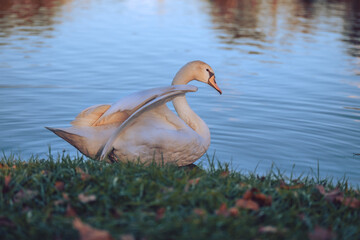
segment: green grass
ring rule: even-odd
[[[203,170],[199,168],[187,169],[170,165],[160,166],[154,165],[146,166],[136,163],[119,163],[111,164],[62,155],[55,159],[51,156],[46,159],[33,158],[25,162],[18,160],[13,156],[1,158],[0,181],[0,239],[80,239],[79,231],[72,226],[75,217],[94,228],[108,231],[114,239],[170,239],[308,239],[319,239],[316,234],[327,237],[322,239],[360,239],[360,209],[320,193],[316,187],[319,183],[324,186],[327,192],[339,188],[338,193],[350,199],[360,199],[359,189],[350,188],[345,180],[334,185],[326,179],[303,177],[299,179],[290,179],[271,170],[265,177],[254,174],[243,174],[229,170],[227,165],[216,165],[210,160],[210,168]],[[255,195],[261,193],[271,202],[266,204],[259,194],[252,198],[260,206],[258,210],[236,207],[237,200],[247,198],[243,195],[252,191]],[[78,198],[80,193],[97,198],[87,202]],[[64,183],[63,189],[59,181]]]

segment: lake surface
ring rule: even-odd
[[[33,153],[45,157],[50,144],[54,154],[64,149],[71,154],[78,154],[73,147],[44,128],[44,126],[67,127],[70,121],[83,109],[94,104],[114,102],[130,93],[149,88],[169,85],[177,70],[188,61],[202,60],[211,65],[215,72],[219,87],[224,91],[221,96],[213,89],[200,83],[193,83],[200,88],[198,92],[188,94],[188,101],[195,111],[203,118],[210,128],[212,140],[208,155],[214,155],[221,162],[231,162],[234,169],[245,172],[256,170],[260,175],[268,171],[273,163],[283,172],[290,174],[295,163],[294,174],[313,174],[319,162],[321,175],[337,179],[347,176],[352,184],[360,185],[360,143],[360,2],[356,0],[338,1],[275,0],[271,1],[201,0],[176,1],[172,0],[107,0],[66,0],[58,1],[18,0],[1,0],[0,8],[0,147],[7,155],[14,151],[27,158]]]

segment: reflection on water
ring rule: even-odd
[[[2,0],[0,6],[0,141],[0,146],[6,152],[19,151],[27,157],[32,153],[44,154],[47,150],[47,144],[51,144],[53,151],[65,149],[74,155],[75,149],[45,130],[43,126],[65,126],[83,109],[94,104],[113,102],[134,91],[170,84],[173,74],[187,61],[198,59],[208,62],[215,70],[219,84],[225,94],[219,96],[211,89],[200,84],[198,93],[187,95],[193,108],[207,123],[211,129],[212,141],[209,154],[215,152],[220,161],[232,161],[234,167],[242,171],[253,170],[258,165],[257,172],[262,173],[269,169],[273,161],[281,170],[290,172],[294,163],[296,174],[307,173],[319,163],[322,174],[339,178],[346,174],[352,183],[360,184],[360,157],[355,154],[360,152],[360,103],[360,2],[356,0],[332,0],[320,1],[298,0],[293,1],[279,0],[232,0],[160,1],[118,0],[102,1],[90,0],[78,1]]]

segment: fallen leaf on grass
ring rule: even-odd
[[[326,192],[324,186],[320,185],[317,185],[316,187],[320,193],[320,194],[324,196],[325,199],[331,202],[341,202],[341,201],[343,197],[343,193],[337,188],[328,192]]]
[[[82,222],[79,218],[75,218],[73,221],[73,227],[79,231],[80,239],[83,240],[113,240],[113,239],[109,232],[104,230],[100,230],[92,227],[89,225]]]
[[[4,178],[4,186],[2,190],[3,193],[5,193],[9,191],[9,185],[11,180],[11,176],[10,175],[6,175]]]
[[[236,207],[232,207],[228,209],[226,204],[224,203],[222,203],[220,207],[215,212],[216,215],[220,216],[229,217],[227,216],[237,217],[239,215],[239,211]]]
[[[316,226],[314,230],[308,234],[309,239],[312,240],[331,240],[336,238],[336,234],[331,231],[330,229],[326,229],[318,226]]]
[[[360,208],[360,200],[356,198],[352,197],[346,197],[342,196],[345,194],[338,189],[337,188],[331,191],[327,192],[325,190],[324,186],[320,185],[317,185],[316,187],[320,193],[322,195],[323,195],[326,200],[333,203],[340,203],[346,206],[353,208]]]
[[[96,200],[96,196],[94,194],[88,195],[83,194],[85,193],[81,193],[78,195],[78,199],[83,203],[86,203],[91,202]]]
[[[277,233],[278,231],[278,229],[276,227],[272,226],[261,226],[263,227],[259,227],[258,231],[260,232],[258,233]]]
[[[6,164],[4,164],[0,163],[0,169],[4,169],[7,170],[13,168],[11,169],[16,169],[16,165],[14,165],[11,167],[10,167]]]
[[[15,194],[13,199],[15,203],[17,203],[21,201],[27,201],[33,199],[37,194],[38,196],[38,191],[26,189],[23,189],[21,190]]]
[[[190,179],[188,182],[188,184],[198,185],[197,184],[199,183],[200,179],[200,177],[197,178],[193,179]]]
[[[157,209],[156,214],[156,220],[160,220],[164,218],[166,210],[164,207],[160,207],[162,208]]]
[[[234,207],[232,207],[228,209],[228,211],[230,215],[230,216],[235,217],[237,217],[239,215],[239,211],[238,208]]]
[[[0,226],[10,227],[14,227],[16,226],[8,217],[0,216]]]
[[[227,217],[229,214],[228,212],[226,203],[222,203],[219,208],[219,210],[218,208],[215,212],[216,215],[221,216]]]
[[[186,184],[184,188],[184,192],[188,192],[190,185],[194,186],[198,184],[201,178],[199,176],[198,178],[192,179],[189,180],[187,184]]]
[[[60,191],[63,191],[64,189],[64,182],[60,181],[56,181],[55,184],[55,188]]]
[[[77,173],[81,175],[81,179],[84,181],[85,181],[91,178],[91,175],[88,174],[83,171],[80,167],[76,167],[76,169],[75,169]]]
[[[256,211],[260,208],[258,203],[252,200],[238,199],[236,202],[236,207],[238,207],[242,208]]]
[[[72,208],[70,204],[68,204],[67,207],[65,215],[67,217],[76,217],[77,215],[76,211]]]
[[[135,240],[135,237],[131,234],[124,234],[120,236],[120,240]]]
[[[203,209],[199,208],[195,208],[194,210],[193,208],[193,212],[197,215],[201,217],[202,217],[206,216],[207,212]]]
[[[271,206],[272,202],[272,197],[270,196],[268,196],[262,193],[256,188],[252,188],[252,189],[246,191],[244,194],[242,199],[246,201],[253,201],[253,202],[257,203],[258,206]],[[241,206],[245,206],[243,201],[239,201],[241,202],[239,203]],[[251,202],[249,202],[250,206],[254,204]]]
[[[343,205],[353,208],[360,208],[360,200],[352,197],[345,197],[344,199],[343,197],[342,203]]]
[[[229,171],[224,171],[220,173],[220,176],[223,177],[228,177],[230,173]]]
[[[8,175],[4,177],[4,187],[8,188],[6,187],[8,187],[11,180],[11,176],[9,175]]]
[[[290,190],[293,189],[299,189],[304,187],[305,185],[302,183],[291,186],[287,185],[284,181],[281,181],[280,184],[280,189]]]

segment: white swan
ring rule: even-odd
[[[173,79],[172,86],[150,89],[132,94],[111,105],[96,105],[83,110],[71,123],[73,127],[65,128],[47,128],[74,146],[85,155],[93,159],[112,161],[124,161],[139,160],[143,162],[171,162],[181,166],[191,164],[201,157],[207,150],[210,144],[210,135],[209,128],[201,118],[191,109],[186,100],[185,93],[197,91],[197,87],[190,85],[184,85],[191,81],[195,80],[209,84],[221,94],[221,90],[216,84],[214,72],[209,65],[201,61],[194,61],[188,63],[180,69]],[[167,107],[165,103],[172,100],[178,116]]]

